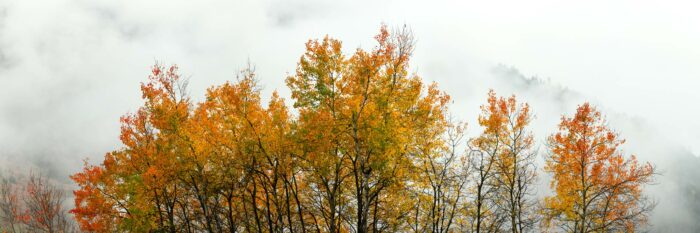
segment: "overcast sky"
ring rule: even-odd
[[[580,1],[575,3],[559,1],[305,1],[290,0],[270,1],[198,1],[197,6],[185,1],[140,1],[50,0],[44,1],[0,0],[0,161],[2,167],[37,166],[62,180],[80,168],[82,157],[98,164],[105,152],[118,148],[119,116],[138,108],[142,103],[138,84],[146,79],[150,66],[156,62],[180,65],[182,73],[190,78],[190,92],[194,99],[202,99],[205,88],[231,80],[249,61],[255,65],[266,94],[276,89],[287,97],[284,77],[293,71],[308,39],[320,38],[327,34],[343,41],[347,53],[359,47],[370,49],[374,44],[372,39],[382,23],[392,27],[406,24],[413,29],[418,42],[411,69],[428,80],[436,82],[453,97],[455,114],[472,122],[490,87],[505,95],[517,92],[512,83],[494,82],[493,68],[499,66],[517,68],[519,77],[537,77],[553,88],[542,90],[568,90],[577,95],[575,103],[556,99],[564,97],[555,94],[545,95],[552,101],[562,103],[562,109],[533,105],[541,138],[555,126],[561,113],[572,113],[579,101],[590,100],[607,112],[622,116],[612,128],[625,128],[624,124],[634,124],[653,132],[650,142],[664,140],[700,156],[700,5],[691,2],[669,1]],[[631,130],[623,133],[626,138],[645,137]]]

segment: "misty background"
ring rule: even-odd
[[[476,123],[479,106],[485,102],[488,89],[492,88],[500,95],[516,94],[519,100],[529,102],[536,117],[531,125],[542,155],[547,152],[543,140],[555,130],[562,114],[571,115],[578,104],[589,100],[606,115],[610,126],[627,139],[624,151],[657,165],[662,174],[646,191],[658,204],[651,217],[654,232],[700,232],[700,157],[700,26],[699,6],[679,1],[648,3],[633,1],[591,1],[564,4],[558,1],[462,1],[305,1],[200,1],[195,5],[182,1],[110,1],[66,0],[36,1],[0,0],[0,170],[7,171],[37,170],[64,184],[67,189],[74,188],[67,176],[80,170],[84,158],[93,164],[102,162],[104,154],[119,147],[119,117],[135,110],[142,104],[139,86],[155,62],[180,65],[183,76],[189,77],[189,92],[195,101],[201,100],[207,87],[235,79],[236,73],[250,61],[255,67],[266,97],[275,89],[291,103],[284,80],[295,68],[307,40],[329,35],[342,41],[347,54],[359,47],[370,49],[374,44],[373,38],[382,23],[391,27],[406,24],[414,31],[417,42],[411,69],[428,81],[434,81],[453,98],[451,113],[470,123],[469,132],[472,136],[480,131]],[[540,185],[547,188],[548,178],[541,174]]]

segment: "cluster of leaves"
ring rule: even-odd
[[[527,104],[519,104],[515,97],[503,98],[490,91],[478,121],[484,132],[472,139],[464,140],[466,125],[448,117],[449,97],[434,84],[425,84],[416,74],[409,74],[408,67],[414,44],[412,34],[404,28],[391,33],[383,26],[376,38],[377,46],[369,52],[358,48],[350,57],[343,55],[341,41],[330,38],[309,41],[294,74],[286,78],[297,114],[291,114],[283,99],[274,92],[267,107],[261,103],[260,87],[252,69],[242,71],[236,81],[209,88],[204,101],[194,104],[186,93],[187,82],[180,77],[176,66],[166,67],[155,65],[147,82],[140,85],[145,103],[139,110],[122,118],[121,139],[125,147],[107,154],[100,165],[85,164],[84,170],[70,177],[78,184],[73,212],[81,229],[87,232],[339,232],[528,232],[537,230],[537,222],[544,217],[547,229],[556,221],[598,224],[605,228],[573,226],[576,232],[595,232],[612,230],[643,218],[646,209],[637,206],[642,184],[649,181],[653,169],[649,166],[639,167],[634,159],[625,159],[616,152],[615,135],[605,137],[614,142],[603,149],[581,152],[584,142],[567,146],[586,127],[566,128],[578,120],[563,119],[561,132],[551,138],[552,151],[546,170],[555,174],[556,195],[545,200],[548,211],[542,211],[533,195],[536,176],[532,135],[527,128],[532,118]],[[573,184],[578,171],[569,161],[592,153],[597,156],[604,153],[610,158],[587,170],[597,174],[584,185]],[[585,210],[579,212],[580,204],[576,196],[584,194]],[[591,189],[603,194],[597,197],[587,196]],[[601,122],[589,121],[595,127],[605,129]],[[580,215],[587,215],[581,221],[575,218]],[[603,198],[610,205],[602,205]]]

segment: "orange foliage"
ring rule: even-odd
[[[144,104],[134,112],[121,117],[121,148],[106,154],[100,165],[85,164],[83,170],[70,177],[79,187],[74,191],[75,207],[71,212],[84,232],[361,232],[451,232],[472,230],[473,215],[489,216],[489,226],[476,231],[511,229],[515,232],[527,231],[533,224],[529,185],[535,177],[532,155],[533,137],[527,128],[531,120],[529,104],[519,104],[514,97],[498,98],[492,90],[478,120],[484,131],[468,145],[483,157],[459,153],[458,145],[464,134],[464,126],[453,124],[446,119],[450,97],[434,84],[427,84],[418,76],[409,72],[409,63],[413,50],[413,37],[406,28],[390,32],[384,25],[375,37],[377,44],[372,50],[357,49],[350,55],[343,54],[340,40],[329,38],[308,41],[294,73],[285,79],[294,103],[294,112],[275,91],[267,104],[262,103],[261,90],[253,68],[244,69],[235,80],[209,88],[202,102],[194,103],[187,95],[187,81],[181,78],[177,66],[166,67],[156,64],[141,89]],[[549,222],[581,213],[581,203],[585,203],[586,221],[611,229],[631,222],[608,224],[628,217],[641,195],[641,184],[647,182],[653,169],[648,165],[638,165],[634,158],[624,159],[616,149],[621,142],[599,122],[600,115],[585,104],[574,119],[564,118],[558,133],[549,139],[553,150],[545,169],[554,173],[557,196],[548,198]],[[578,197],[582,190],[600,195]],[[600,207],[604,199],[606,211],[590,212]],[[588,161],[579,167],[575,161]],[[483,202],[489,206],[474,208]],[[578,183],[581,173],[585,182]]]
[[[572,117],[562,117],[558,132],[549,137],[548,141],[551,152],[547,159],[545,170],[553,174],[551,185],[556,194],[545,199],[546,212],[545,225],[558,224],[567,231],[580,232],[630,232],[635,230],[635,226],[644,222],[650,205],[642,196],[642,186],[650,182],[655,171],[651,164],[639,164],[634,156],[625,157],[618,148],[624,141],[614,132],[607,127],[600,113],[587,102],[578,107],[576,114]]]

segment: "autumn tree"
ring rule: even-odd
[[[488,101],[488,119],[482,119],[488,132],[494,136],[502,148],[496,150],[495,159],[497,196],[500,212],[507,217],[506,229],[514,233],[525,232],[532,229],[536,220],[535,212],[536,202],[533,195],[536,176],[534,161],[536,153],[533,149],[533,136],[528,129],[531,118],[528,103],[518,104],[514,95],[508,98],[496,97],[495,92],[490,91]]]
[[[11,233],[21,232],[22,224],[24,219],[24,215],[21,204],[20,199],[21,198],[20,193],[17,189],[16,185],[9,181],[8,178],[3,178],[0,184],[0,222],[2,226],[0,229],[5,232],[13,232]]]
[[[180,196],[186,191],[177,181],[179,169],[183,156],[189,148],[181,135],[189,115],[191,105],[186,92],[186,82],[180,78],[175,65],[166,69],[160,65],[155,65],[146,83],[142,83],[141,88],[145,105],[134,113],[121,118],[122,125],[120,138],[125,148],[105,154],[105,159],[101,166],[87,166],[83,171],[71,177],[81,188],[74,192],[76,199],[75,207],[72,211],[83,229],[99,232],[120,231],[145,231],[158,230],[174,232],[179,230],[178,221],[184,217],[188,210],[180,205],[183,200]]]
[[[209,89],[206,101],[199,106],[195,114],[195,132],[200,132],[200,142],[196,143],[198,154],[210,154],[211,171],[217,172],[219,189],[222,194],[223,208],[222,219],[231,231],[239,229],[254,229],[259,232],[304,232],[306,229],[297,180],[299,176],[298,161],[294,145],[291,139],[292,127],[290,117],[283,99],[274,93],[267,109],[261,105],[260,89],[253,72],[250,68],[243,71],[235,83],[229,83]],[[214,222],[219,225],[217,217],[213,216]],[[210,205],[216,207],[217,203]]]
[[[642,187],[652,181],[655,170],[651,164],[638,162],[634,155],[626,157],[619,148],[624,142],[617,133],[608,128],[602,114],[588,103],[578,106],[574,117],[562,117],[559,130],[548,138],[549,154],[546,159],[545,170],[553,175],[553,179],[550,185],[555,192],[553,196],[545,198],[544,227],[551,228],[557,226],[563,231],[584,233],[589,232],[634,232],[643,226],[653,205],[642,193]]]
[[[301,137],[308,142],[318,142],[312,147],[305,147],[306,158],[317,161],[310,162],[312,192],[318,193],[317,213],[323,216],[326,230],[335,232],[353,229],[358,232],[399,231],[403,224],[401,219],[405,219],[405,199],[396,197],[405,191],[406,173],[412,165],[409,148],[419,136],[418,129],[441,120],[448,98],[433,85],[425,86],[419,77],[408,74],[408,62],[413,49],[412,35],[407,29],[399,30],[392,34],[384,26],[375,38],[378,44],[372,51],[357,50],[353,55],[347,58],[342,54],[340,41],[329,39],[307,42],[307,51],[300,61],[296,74],[288,78],[287,82],[300,113]],[[342,220],[351,221],[343,227]]]
[[[71,218],[69,218],[67,209],[63,205],[65,198],[65,191],[58,186],[51,180],[44,176],[32,172],[26,177],[22,176],[14,177],[5,177],[0,184],[0,229],[3,232],[11,232],[15,233],[24,232],[35,232],[62,233],[75,232],[74,223]]]
[[[415,199],[415,206],[408,219],[411,231],[418,232],[445,233],[459,231],[463,231],[467,229],[460,226],[465,224],[464,220],[466,216],[463,207],[468,204],[466,195],[464,195],[470,172],[468,162],[463,145],[466,123],[461,123],[449,120],[446,125],[440,124],[424,129],[422,135],[432,135],[425,137],[429,140],[420,140],[415,144],[416,152],[416,163],[415,168],[416,172],[415,183],[411,188],[415,193],[410,197]],[[442,140],[430,140],[435,134],[442,134]]]
[[[528,128],[531,118],[528,104],[518,104],[514,95],[508,98],[498,97],[492,89],[488,94],[487,103],[481,107],[481,112],[478,121],[483,130],[481,134],[470,141],[473,181],[472,191],[475,204],[472,208],[471,216],[473,223],[472,231],[477,232],[492,232],[509,231],[514,233],[531,231],[536,219],[535,213],[536,201],[534,197],[534,187],[536,175],[534,163],[533,137]]]
[[[498,205],[500,204],[497,199],[498,190],[497,177],[497,161],[503,149],[501,135],[505,134],[503,127],[505,120],[503,116],[499,113],[499,107],[494,92],[489,92],[488,105],[481,105],[481,113],[478,119],[478,123],[483,128],[483,132],[478,136],[469,140],[469,155],[473,181],[469,191],[473,197],[474,206],[469,209],[469,214],[471,225],[471,231],[476,232],[493,232],[500,231],[505,217],[497,212]]]
[[[287,84],[292,91],[292,97],[295,101],[294,105],[299,111],[298,131],[294,140],[299,144],[302,152],[301,157],[308,174],[306,180],[309,184],[307,192],[309,209],[319,218],[313,220],[318,231],[334,233],[348,231],[348,227],[343,227],[343,219],[350,218],[345,214],[350,210],[347,195],[349,191],[350,171],[348,165],[348,153],[344,147],[347,136],[348,124],[344,118],[342,111],[347,102],[341,92],[343,88],[341,80],[346,76],[348,61],[342,53],[340,41],[326,37],[321,41],[309,41],[306,45],[306,52],[301,58],[295,75],[287,78]]]
[[[24,219],[24,223],[27,225],[27,229],[31,232],[46,232],[50,233],[67,232],[72,232],[72,225],[63,206],[64,197],[65,197],[64,191],[59,188],[43,177],[32,173],[29,177],[25,187],[27,195],[24,200],[24,204],[26,209],[26,213],[28,217]]]

